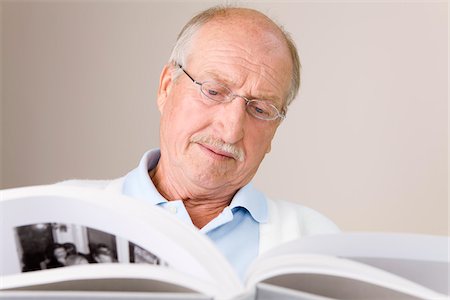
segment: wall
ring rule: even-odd
[[[2,40],[3,33],[2,10],[2,6],[0,3],[0,126],[1,124],[0,131],[0,188],[3,187],[3,181],[2,177],[3,173],[3,132],[4,125],[3,116],[3,91],[2,87],[3,79],[2,81],[3,71],[2,62],[3,38]]]
[[[448,58],[447,1],[346,1],[293,1],[285,2],[253,1],[248,6],[258,8],[284,25],[292,34],[299,48],[303,69],[302,89],[275,137],[272,150],[263,163],[254,183],[272,197],[296,201],[314,208],[331,217],[345,230],[393,231],[448,234],[448,128],[447,124]],[[178,31],[194,13],[215,3],[194,1],[185,2],[157,1],[137,2],[77,1],[64,3],[47,1],[2,2],[2,122],[2,188],[49,183],[69,178],[112,178],[122,175],[135,166],[145,149],[158,146],[158,114],[155,98],[160,69],[167,60]]]

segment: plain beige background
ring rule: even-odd
[[[261,10],[285,26],[292,34],[298,46],[303,66],[301,93],[291,107],[274,140],[272,151],[263,163],[254,181],[255,185],[272,197],[296,201],[320,211],[330,217],[344,230],[362,230],[448,234],[448,109],[447,105],[448,81],[448,5],[446,1],[256,1],[236,2]],[[113,178],[123,175],[136,166],[143,152],[158,145],[158,114],[155,97],[160,71],[183,24],[196,12],[218,2],[180,1],[4,1],[1,5],[1,135],[1,184],[3,188],[50,183],[69,178]]]

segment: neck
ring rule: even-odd
[[[198,187],[182,185],[176,180],[172,179],[171,174],[165,173],[159,164],[153,170],[149,171],[149,175],[154,185],[160,194],[168,201],[178,200],[182,200],[191,219],[195,226],[200,229],[202,228],[221,213],[225,207],[229,205],[235,192],[231,193],[226,193],[222,195],[218,195],[216,191],[212,192]]]

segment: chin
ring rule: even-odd
[[[230,184],[230,181],[233,181],[234,176],[230,174],[217,172],[209,170],[208,171],[190,172],[190,177],[192,182],[196,185],[201,187],[205,189],[216,189]]]

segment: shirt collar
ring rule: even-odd
[[[246,209],[257,222],[262,223],[266,223],[268,220],[268,213],[267,202],[266,198],[263,193],[254,188],[252,184],[248,183],[237,192],[233,198],[230,204],[230,209],[234,210],[233,209],[237,207],[242,207]]]
[[[164,197],[162,197],[154,185],[148,173],[148,171],[156,167],[160,157],[160,149],[154,149],[146,152],[141,159],[138,167],[133,170],[126,175],[123,187],[123,193],[133,197],[156,205],[168,202]],[[249,183],[240,189],[233,198],[230,204],[229,209],[234,212],[234,208],[244,207],[258,223],[266,223],[268,220],[268,215],[267,200],[264,194],[255,189],[251,183]]]
[[[154,185],[148,173],[148,171],[156,167],[160,157],[160,153],[159,149],[154,149],[146,152],[141,159],[138,167],[129,172],[125,177],[123,188],[123,193],[129,196],[149,202],[155,205],[163,203],[168,202],[164,197],[162,197]]]

